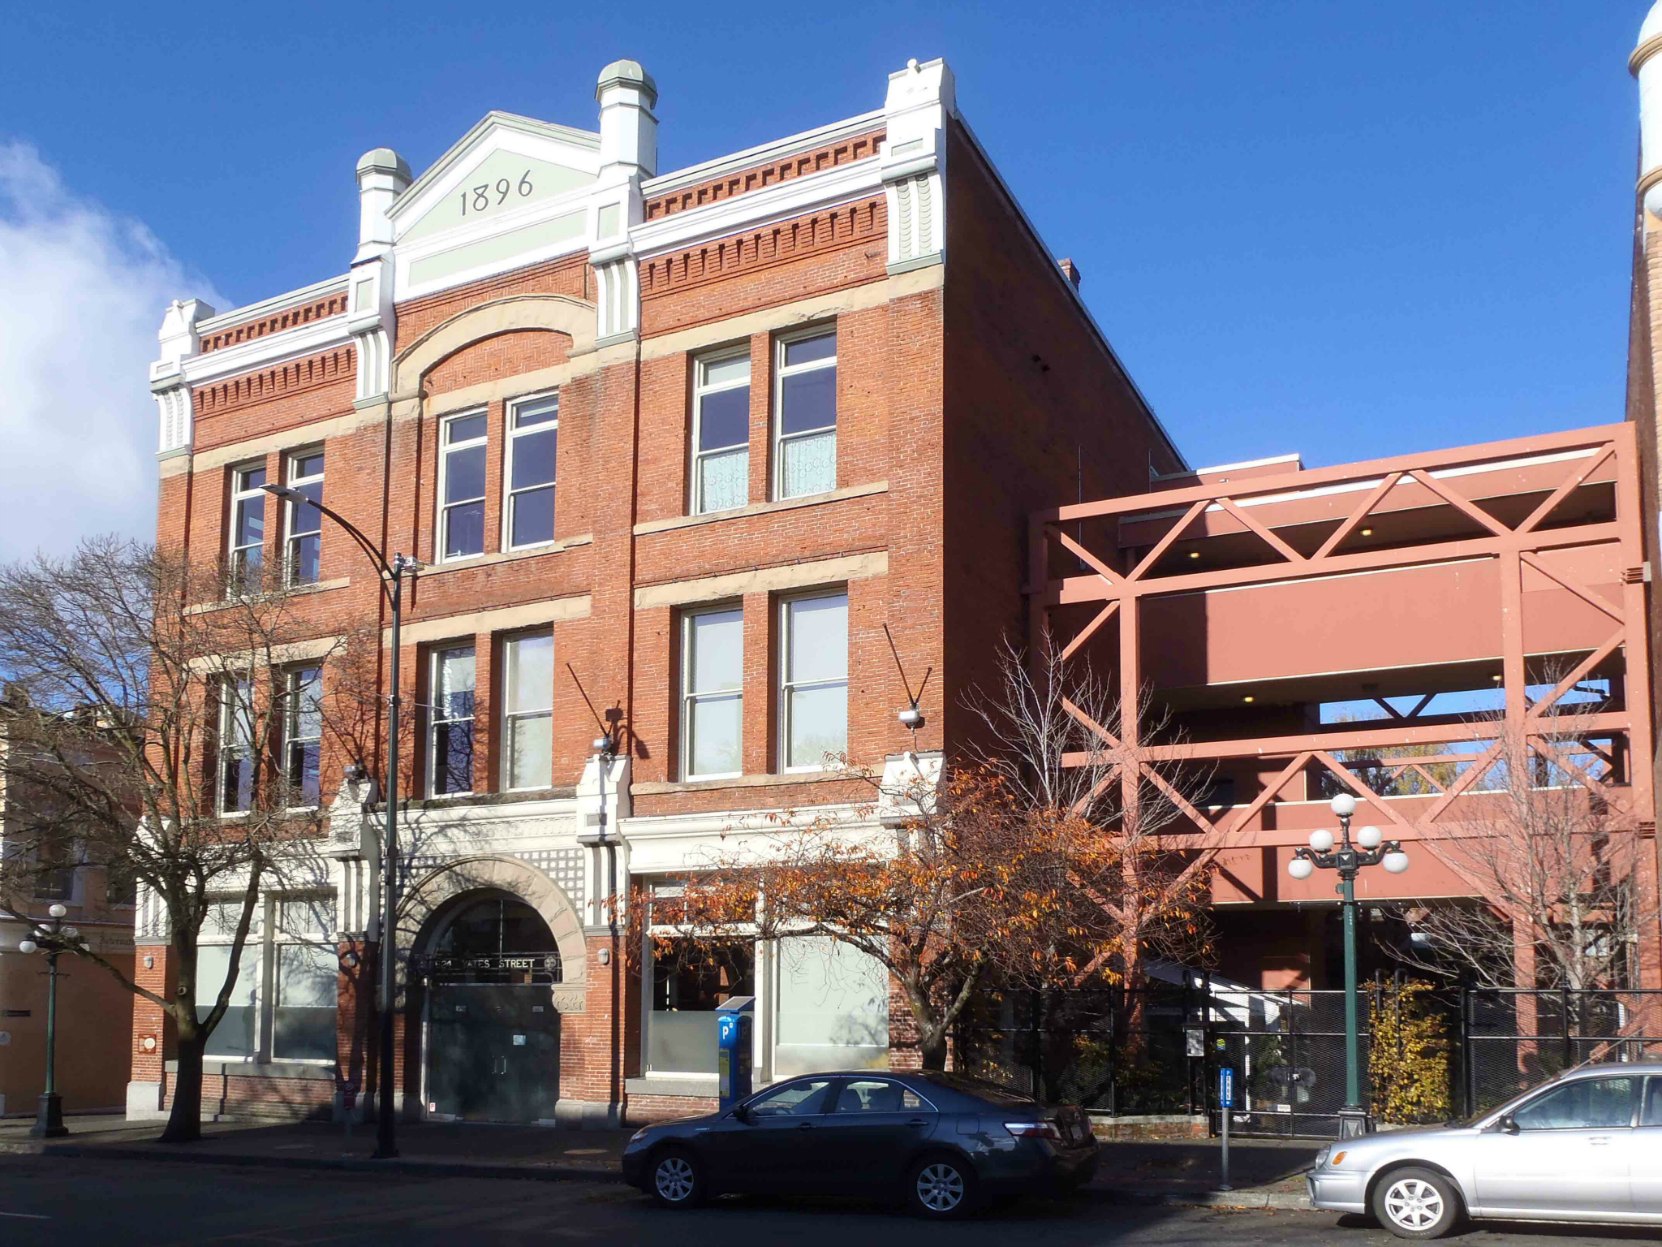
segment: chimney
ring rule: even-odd
[[[620,168],[626,176],[652,177],[656,171],[657,147],[657,120],[652,111],[657,101],[657,89],[653,79],[637,61],[625,59],[612,62],[600,72],[595,96],[600,105],[601,164],[603,172],[609,168]]]
[[[1061,270],[1073,287],[1077,289],[1081,286],[1082,278],[1082,273],[1071,258],[1063,258],[1058,262]]]
[[[411,173],[407,163],[390,148],[377,148],[363,155],[355,166],[360,198],[359,246],[353,263],[373,258],[389,249],[393,242],[392,224],[387,214],[395,199],[411,184]]]

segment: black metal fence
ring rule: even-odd
[[[1345,1099],[1343,991],[1261,991],[1212,983],[1204,974],[1192,974],[1183,986],[1159,984],[1139,992],[1013,993],[991,1002],[956,1035],[959,1067],[1058,1101],[1079,1103],[1094,1112],[1113,1115],[1210,1114],[1216,1126],[1216,1070],[1225,1063],[1238,1072],[1232,1130],[1245,1134],[1327,1137],[1338,1134],[1338,1112]],[[1448,989],[1419,993],[1415,1008],[1435,1019],[1443,1040],[1436,1057],[1419,1059],[1414,1075],[1428,1083],[1450,1116],[1465,1117],[1487,1109],[1554,1074],[1587,1061],[1662,1060],[1662,991]],[[1371,1084],[1370,1002],[1383,1002],[1399,985],[1383,980],[1366,986],[1359,1008],[1364,1101],[1388,1119],[1382,1088]]]

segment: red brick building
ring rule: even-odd
[[[891,74],[881,109],[675,171],[656,168],[657,89],[638,64],[622,60],[600,75],[598,133],[492,112],[418,178],[386,148],[359,161],[360,237],[344,273],[224,314],[190,301],[169,308],[151,381],[161,414],[159,542],[229,569],[281,568],[324,653],[355,628],[388,622],[376,575],[345,534],[260,488],[279,481],[322,498],[380,544],[424,565],[407,592],[402,697],[415,710],[401,835],[411,857],[398,943],[398,1081],[406,1114],[579,1122],[658,1113],[715,1092],[713,1005],[731,994],[756,997],[756,1072],[765,1079],[806,1067],[882,1063],[905,1042],[880,972],[820,948],[754,947],[714,974],[629,970],[608,927],[609,870],[640,888],[788,812],[858,818],[865,787],[824,764],[829,753],[877,770],[930,766],[967,729],[963,693],[992,676],[996,642],[1025,628],[1026,516],[1059,500],[1131,494],[1186,468],[1078,298],[1078,273],[1048,252],[955,106],[951,71],[939,60]],[[303,894],[269,896],[228,1018],[209,1047],[209,1108],[328,1111],[347,1085],[374,1086],[362,968],[375,948],[376,822],[362,811],[381,756],[343,757],[299,714],[280,746],[306,770],[330,817],[330,865]],[[168,1036],[158,1011],[137,1007],[129,1111],[158,1113],[168,1098]],[[167,952],[153,907],[141,906],[136,950],[154,986],[167,983]],[[884,627],[913,682],[933,671],[916,740],[895,719],[907,696]],[[281,678],[309,697],[336,676],[302,645]],[[619,749],[607,759],[592,744],[609,728]]]

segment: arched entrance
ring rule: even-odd
[[[517,858],[489,855],[455,860],[416,881],[404,907],[405,945],[412,950],[404,979],[407,1032],[414,1041],[405,1048],[412,1072],[419,1071],[419,1100],[426,1115],[454,1119],[507,1122],[552,1121],[560,1093],[560,1017],[584,1008],[585,948],[580,919],[568,896],[544,872]]]

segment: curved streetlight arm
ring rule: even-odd
[[[413,570],[415,562],[397,554],[390,564],[375,544],[355,525],[326,504],[312,499],[299,490],[287,485],[269,483],[261,487],[264,491],[284,500],[299,505],[311,506],[340,526],[372,561],[382,576],[381,585],[383,595],[390,605],[392,594],[386,583],[407,570]]]

